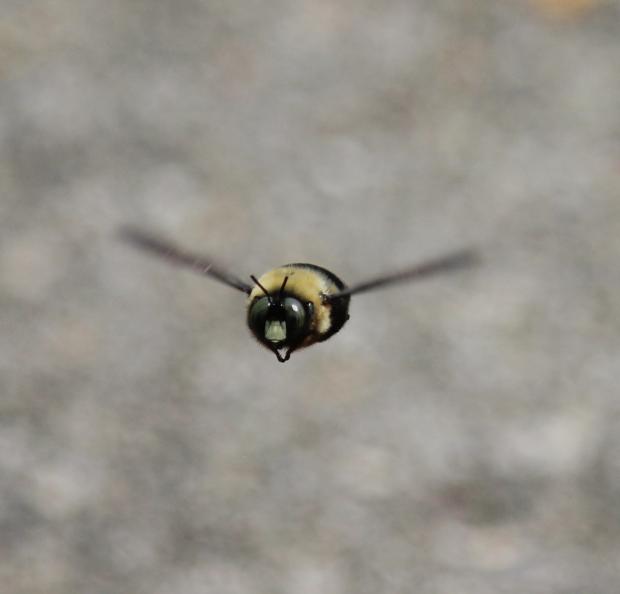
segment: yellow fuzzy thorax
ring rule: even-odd
[[[269,293],[276,295],[280,289],[285,278],[288,277],[285,292],[292,295],[305,302],[309,302],[313,304],[315,314],[311,330],[319,334],[323,334],[328,331],[331,325],[331,305],[323,303],[322,296],[337,293],[339,289],[328,277],[313,269],[308,269],[298,266],[286,265],[266,272],[257,280]],[[249,304],[256,298],[264,295],[260,287],[254,286],[249,296]]]

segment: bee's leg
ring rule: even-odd
[[[278,350],[279,349],[273,348],[272,349],[272,350],[276,356],[279,362],[285,362],[289,360],[290,356],[294,349],[293,348],[289,348],[286,352],[284,356],[282,356]]]

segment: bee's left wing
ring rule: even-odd
[[[164,258],[175,264],[185,266],[193,269],[200,273],[210,277],[247,294],[251,293],[252,287],[237,277],[216,266],[211,259],[187,252],[173,244],[147,232],[131,227],[126,227],[120,230],[121,238],[139,248]]]
[[[420,279],[437,274],[471,266],[475,264],[478,260],[476,252],[472,249],[465,249],[436,258],[403,270],[392,273],[350,286],[334,294],[330,294],[327,298],[329,300],[343,296],[360,293],[391,285]]]

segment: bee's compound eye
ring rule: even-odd
[[[285,319],[289,334],[292,335],[298,335],[303,332],[306,324],[306,312],[301,302],[293,297],[286,297],[283,302],[285,313]]]
[[[249,324],[253,331],[258,334],[262,334],[265,323],[270,307],[270,300],[265,296],[255,301],[250,307],[248,319]]]

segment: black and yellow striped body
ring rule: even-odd
[[[248,301],[248,326],[258,341],[278,355],[279,349],[287,349],[286,358],[294,351],[328,339],[340,330],[348,319],[349,295],[336,296],[347,287],[337,276],[322,267],[305,263],[292,263],[270,270],[257,279],[258,283],[251,290]],[[291,324],[287,324],[282,308],[283,303],[295,303],[295,299],[303,309],[303,326],[291,332]],[[257,322],[253,315],[254,310],[262,307],[261,300],[265,301],[264,307],[268,309],[271,303],[271,310]],[[268,293],[273,302],[269,303],[264,291]]]

